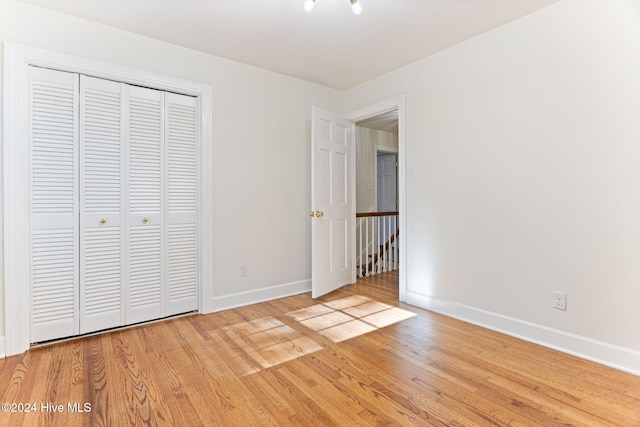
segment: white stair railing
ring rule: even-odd
[[[357,269],[356,275],[359,277],[369,276],[385,272],[397,270],[399,264],[398,241],[399,230],[398,227],[398,212],[367,212],[367,213],[356,213],[356,237],[357,257],[356,261]]]

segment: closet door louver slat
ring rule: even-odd
[[[76,164],[78,146],[77,123],[77,99],[78,75],[31,67],[31,195],[32,229],[31,250],[32,254],[31,303],[31,342],[39,342],[78,334],[78,234],[77,230],[78,198]]]

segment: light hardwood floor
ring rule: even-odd
[[[28,405],[32,412],[0,412],[1,426],[119,426],[138,425],[215,426],[402,426],[411,425],[462,426],[640,426],[640,378],[397,302],[397,275],[389,274],[363,280],[315,301],[306,294],[208,315],[194,315],[33,349],[24,354],[0,360],[0,390],[3,402]]]

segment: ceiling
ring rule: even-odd
[[[361,127],[393,133],[398,134],[398,110],[397,109],[383,113],[377,115],[357,122],[357,125]]]
[[[348,89],[371,79],[480,34],[558,1],[554,0],[360,0],[365,11],[359,16],[352,15],[349,0],[317,0],[312,13],[303,11],[303,0],[26,0],[22,1],[232,60],[342,90]]]

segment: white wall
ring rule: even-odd
[[[93,23],[11,0],[0,0],[0,42],[13,42],[208,84],[213,87],[213,140],[214,164],[207,166],[213,168],[214,182],[213,202],[215,209],[213,223],[215,247],[213,260],[215,282],[206,285],[213,287],[217,307],[281,295],[287,292],[310,288],[310,225],[307,213],[310,208],[310,110],[312,105],[335,111],[341,108],[344,94],[334,90]],[[0,300],[0,345],[4,329],[4,302]],[[241,279],[239,272],[241,262],[249,265],[249,276]],[[0,276],[0,299],[4,285]],[[0,74],[3,65],[0,56]]]
[[[386,147],[398,150],[398,135],[393,133],[360,127],[358,125],[356,135],[356,212],[371,212],[377,210],[375,189],[376,185],[375,166],[377,161],[376,152],[376,147]]]
[[[407,256],[407,289],[408,301],[635,372],[640,373],[640,120],[640,4],[637,0],[566,0],[348,91],[345,112],[403,93],[406,94],[406,167],[414,176],[407,182]],[[550,307],[554,289],[568,292],[568,307],[566,313]]]

